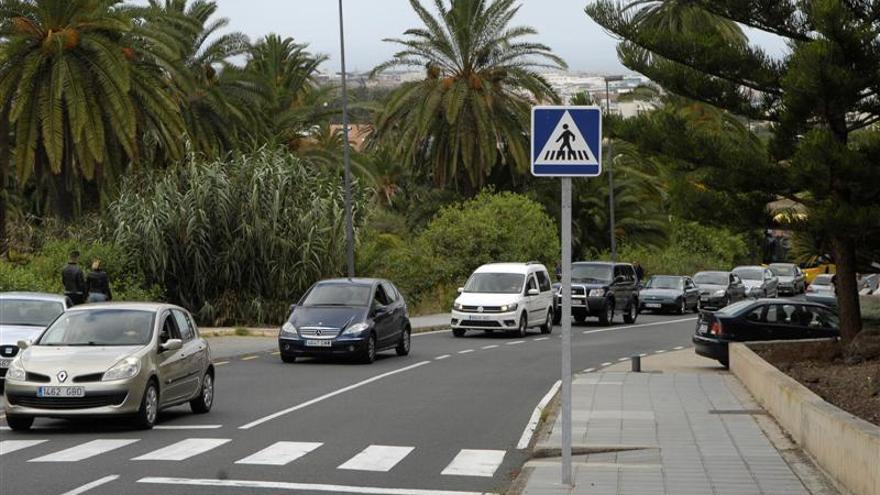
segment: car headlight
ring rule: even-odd
[[[103,374],[102,381],[108,381],[132,378],[137,375],[140,370],[140,359],[133,357],[129,357],[120,361]]]
[[[604,288],[599,288],[597,289],[591,289],[589,292],[589,296],[592,297],[602,297],[604,296],[606,292]]]
[[[513,304],[509,304],[500,306],[500,311],[503,312],[515,311],[518,307],[518,303],[511,303]]]
[[[25,381],[26,379],[26,372],[22,364],[20,359],[14,359],[10,365],[5,376],[6,380]]]
[[[718,297],[723,297],[726,293],[726,291],[724,290],[718,290],[713,293],[713,296]]]
[[[284,323],[281,329],[280,335],[286,337],[297,337],[298,335],[296,327],[288,321]]]
[[[461,303],[455,302],[454,301],[453,308],[456,310],[462,310],[463,306]]]
[[[359,323],[356,323],[348,327],[344,330],[343,335],[357,335],[369,329],[370,328],[370,324],[363,322]]]

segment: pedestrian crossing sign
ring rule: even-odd
[[[594,106],[534,106],[532,110],[532,134],[531,151],[532,174],[536,176],[553,177],[593,177],[601,174],[601,108]]]

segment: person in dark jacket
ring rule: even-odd
[[[641,283],[644,279],[645,275],[644,269],[643,268],[638,261],[634,261],[633,264],[637,280],[637,283]]]
[[[88,298],[88,302],[103,302],[112,300],[112,296],[108,274],[103,270],[101,260],[95,259],[92,264],[91,269],[86,278]]]
[[[62,270],[62,281],[65,295],[69,297],[74,304],[81,304],[85,301],[86,291],[86,286],[83,271],[79,264],[80,252],[75,250],[70,253],[68,264]]]

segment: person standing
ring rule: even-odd
[[[70,298],[74,305],[81,304],[85,301],[86,287],[83,271],[79,264],[80,253],[78,250],[70,251],[68,264],[62,270],[62,282],[64,289],[64,294]]]
[[[637,283],[641,283],[644,278],[645,274],[643,267],[642,267],[638,261],[634,261],[633,264],[636,276],[636,281]]]
[[[86,281],[88,298],[88,302],[103,302],[112,300],[112,296],[108,274],[103,270],[101,260],[95,259],[91,266],[91,270],[87,276]]]

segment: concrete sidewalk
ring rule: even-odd
[[[573,385],[573,436],[574,456],[574,487],[561,486],[561,463],[558,457],[541,458],[542,453],[557,456],[561,440],[561,428],[558,415],[549,434],[537,441],[536,458],[527,463],[523,475],[528,479],[519,483],[522,493],[534,495],[580,494],[649,495],[656,494],[685,495],[725,494],[788,495],[828,495],[837,493],[826,479],[802,456],[785,451],[795,450],[775,424],[757,405],[736,378],[710,361],[695,356],[691,349],[643,358],[642,373],[628,373],[629,363],[621,363],[598,372],[576,375]]]

